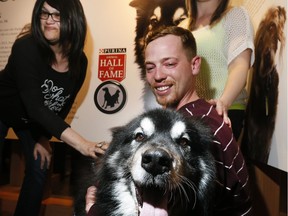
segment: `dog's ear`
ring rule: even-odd
[[[196,143],[198,144],[193,147],[196,147],[198,149],[202,149],[202,150],[207,148],[207,146],[210,146],[213,141],[213,135],[211,129],[206,122],[201,119],[197,117],[189,117],[187,120],[190,136],[192,143]]]
[[[129,6],[136,8],[137,11],[143,11],[144,13],[145,8],[148,9],[149,7],[150,5],[150,8],[153,3],[155,4],[158,1],[153,0],[155,1],[143,0],[132,0],[129,4]]]
[[[140,6],[141,2],[141,0],[140,1],[138,0],[132,0],[129,4],[129,6],[136,8],[138,8]],[[145,1],[146,1],[147,0],[145,0]]]
[[[138,18],[140,17],[148,19],[146,18],[148,18],[146,14],[148,9],[149,9],[149,5],[150,5],[150,7],[152,2],[147,1],[149,0],[133,0],[129,3],[129,7],[130,6],[136,9],[137,16]]]
[[[124,142],[124,141],[128,136],[129,138],[128,131],[132,131],[127,129],[128,126],[126,125],[123,126],[118,126],[111,128],[110,129],[110,130],[112,134],[112,138],[113,136],[112,143],[115,139],[116,140],[119,142],[119,140],[120,140]]]
[[[118,127],[114,127],[110,128],[110,130],[112,133],[112,135],[116,135],[115,134],[119,133],[124,130],[125,127],[123,126],[116,126]]]

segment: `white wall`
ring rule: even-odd
[[[68,119],[73,127],[81,134],[88,139],[98,141],[105,140],[110,141],[110,128],[124,124],[144,110],[144,104],[142,98],[142,94],[143,84],[139,77],[139,70],[137,66],[134,62],[134,36],[136,12],[135,9],[129,6],[130,0],[82,0],[89,27],[85,51],[88,56],[89,61],[87,78]],[[121,83],[126,90],[127,94],[127,102],[123,109],[117,113],[108,115],[101,112],[97,109],[94,103],[94,95],[95,89],[103,82],[98,77],[98,65],[99,49],[103,48],[127,48],[126,69],[126,77]],[[35,0],[8,0],[5,2],[0,2],[0,70],[4,67],[7,56],[8,58],[9,48],[13,42],[17,33],[26,23],[30,22],[31,13]],[[288,126],[287,115],[287,82],[288,78],[287,65],[287,46],[285,46],[284,55],[279,57],[280,61],[278,65],[278,69],[280,78],[279,89],[279,100],[277,120],[269,162],[271,165],[287,171],[287,130]],[[283,5],[287,8],[287,0],[233,0],[238,4],[243,4],[249,11],[255,27],[258,25],[267,8],[272,5]],[[287,21],[286,23],[286,34],[287,32]],[[151,100],[151,104],[156,103]]]

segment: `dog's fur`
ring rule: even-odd
[[[135,55],[136,59],[135,61],[138,65],[141,71],[141,77],[144,81],[145,77],[145,68],[143,54],[143,50],[144,40],[149,30],[162,26],[166,26],[177,25],[183,20],[187,17],[187,11],[185,5],[185,0],[132,0],[129,5],[135,8],[137,16],[136,19],[136,25],[135,34],[136,32],[135,41]]]
[[[258,27],[255,39],[255,61],[252,70],[252,77],[250,93],[247,107],[244,131],[241,147],[244,155],[249,158],[257,160],[262,162],[267,163],[270,151],[271,141],[275,126],[275,120],[277,111],[278,97],[278,89],[279,77],[276,68],[275,56],[278,48],[278,42],[281,42],[280,53],[281,53],[284,43],[284,26],[286,19],[286,12],[283,7],[277,6],[279,7],[271,7],[268,11]]]
[[[195,215],[205,216],[209,214],[212,204],[215,179],[215,162],[210,152],[209,147],[212,141],[212,137],[209,129],[198,120],[185,118],[175,111],[171,111],[162,109],[153,109],[139,116],[123,127],[113,129],[113,139],[97,170],[98,172],[96,178],[97,183],[96,204],[97,215],[106,216],[120,216],[155,215],[150,212],[154,211],[156,207],[167,214],[160,214],[162,215],[178,216]],[[148,206],[149,214],[145,207]]]

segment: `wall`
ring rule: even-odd
[[[110,128],[124,124],[130,119],[140,113],[147,108],[155,107],[155,101],[153,97],[144,98],[143,89],[143,83],[140,79],[140,72],[135,62],[134,49],[134,42],[136,22],[136,9],[129,6],[130,0],[120,0],[122,1],[108,0],[103,1],[97,0],[82,0],[89,27],[85,49],[89,61],[87,78],[67,119],[76,130],[88,139],[99,141],[103,140],[110,141]],[[100,97],[104,97],[102,91],[105,86],[97,92],[97,88],[101,85],[105,85],[108,80],[116,81],[113,77],[99,78],[100,69],[99,62],[100,56],[104,56],[103,49],[124,48],[126,52],[122,53],[125,57],[124,75],[120,81],[118,78],[116,86],[110,83],[107,87],[112,91],[120,86],[126,95],[122,100],[126,100],[116,112],[105,113],[101,110],[102,102],[98,102],[98,108],[95,98],[95,93]],[[288,126],[287,115],[287,82],[288,78],[287,67],[287,47],[286,45],[282,56],[277,56],[277,65],[279,73],[279,97],[278,112],[276,118],[275,132],[272,139],[271,149],[271,153],[268,164],[287,171],[287,133],[282,133],[283,129],[287,131]],[[25,23],[29,23],[34,0],[6,0],[0,2],[1,7],[0,12],[0,48],[1,52],[0,57],[0,69],[4,67],[11,47],[16,36]],[[257,30],[258,25],[269,6],[280,5],[287,7],[287,1],[283,0],[259,0],[255,1],[235,0],[232,2],[237,5],[242,5],[247,8],[251,16],[255,30]],[[117,57],[118,53],[107,53]],[[106,107],[108,111],[114,109],[111,107]],[[287,23],[284,31],[287,33]]]
[[[89,27],[85,49],[89,61],[87,78],[70,114],[68,120],[74,128],[87,138],[97,141],[106,140],[110,139],[110,128],[116,126],[121,125],[140,113],[147,107],[152,107],[156,106],[154,101],[150,98],[145,100],[149,103],[144,105],[143,96],[143,83],[140,79],[138,66],[134,63],[135,59],[134,54],[134,43],[136,20],[136,13],[135,9],[129,6],[130,0],[107,0],[103,1],[97,0],[81,0],[86,14]],[[272,216],[281,215],[282,216],[287,213],[287,173],[280,170],[287,171],[287,130],[288,126],[287,115],[287,82],[288,78],[287,67],[287,45],[283,56],[280,56],[280,64],[278,64],[280,73],[279,94],[279,106],[275,131],[269,161],[269,165],[261,164],[252,165],[252,176],[257,187],[256,196],[258,200],[264,199],[264,204],[257,209],[262,210]],[[94,95],[97,88],[104,82],[109,80],[100,80],[98,76],[99,68],[99,56],[103,54],[100,50],[112,48],[126,48],[125,71],[125,77],[119,82],[125,90],[127,94],[127,98],[126,102],[121,110],[113,114],[107,114],[100,111],[96,106],[94,100]],[[16,36],[25,23],[29,23],[33,5],[36,0],[1,0],[0,5],[0,70],[4,67],[12,45]],[[273,5],[281,5],[287,7],[287,0],[258,0],[254,1],[234,0],[234,4],[244,5],[248,10],[252,18],[255,30],[267,8]],[[287,36],[287,25],[286,23],[285,31]],[[13,133],[8,136],[13,139]],[[263,207],[268,205],[267,209]],[[265,215],[263,213],[256,215]]]

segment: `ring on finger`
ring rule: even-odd
[[[101,143],[100,141],[97,145],[98,148],[102,148],[102,147],[105,143],[103,140]]]

